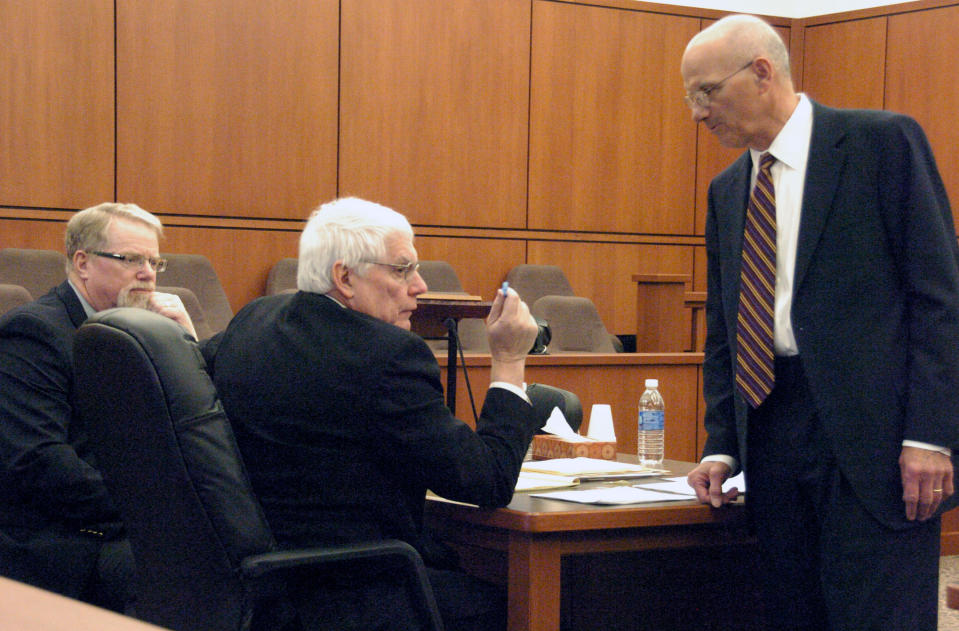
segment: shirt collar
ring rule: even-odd
[[[800,100],[790,117],[779,133],[765,152],[750,149],[754,170],[758,168],[759,158],[763,153],[769,152],[780,162],[791,169],[804,172],[808,158],[808,152],[811,138],[813,113],[810,100],[804,93],[800,93]]]
[[[329,294],[324,294],[325,298],[326,297],[338,305],[343,308],[347,308],[347,306]]]
[[[68,283],[78,298],[84,310],[87,317],[88,318],[98,312],[88,303],[88,302],[72,281],[68,279]]]

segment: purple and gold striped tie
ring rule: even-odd
[[[740,298],[737,328],[737,360],[736,383],[741,394],[752,407],[758,407],[772,390],[774,382],[774,352],[773,341],[776,270],[776,219],[775,196],[770,170],[776,158],[766,153],[761,155],[758,176],[748,203],[744,231]]]

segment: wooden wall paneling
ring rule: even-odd
[[[534,0],[531,74],[529,228],[641,233],[692,234],[694,227],[695,133],[682,100],[682,82],[677,68],[685,44],[698,29],[698,19],[635,11]]]
[[[705,246],[694,247],[694,260],[693,285],[692,290],[703,292],[707,291],[707,259]]]
[[[0,249],[9,247],[53,250],[59,252],[65,252],[64,236],[67,222],[61,219],[42,220],[21,218],[0,218]]]
[[[528,248],[528,262],[535,264],[552,264],[562,268],[577,295],[588,297],[594,302],[608,330],[615,334],[635,334],[637,311],[637,289],[631,277],[636,274],[668,273],[693,274],[693,246],[682,245],[549,241],[530,241]],[[677,313],[675,318],[686,318],[687,314]]]
[[[807,27],[804,32],[803,91],[821,103],[835,107],[882,109],[886,60],[886,17],[849,21]]]
[[[0,0],[0,129],[0,205],[59,208],[79,208],[114,199],[114,95],[113,0],[54,0],[39,2]]]
[[[447,237],[429,237],[417,236],[414,242],[420,260],[444,260],[452,265],[465,291],[472,294],[481,296],[487,300],[492,300],[495,292],[501,285],[508,271],[517,265],[525,262],[526,252],[526,242],[518,239],[478,239]]]
[[[696,178],[696,234],[704,234],[707,209],[707,201],[708,187],[712,179],[720,173],[740,156],[746,150],[742,148],[727,148],[722,146],[717,139],[704,125],[700,124],[697,129]],[[790,42],[790,28],[781,26],[774,27],[789,47]],[[798,73],[796,66],[796,59],[791,59],[794,78]],[[703,20],[703,28],[708,26],[713,20]],[[687,114],[691,117],[690,111],[686,108]]]
[[[939,170],[952,203],[953,216],[959,224],[959,135],[952,115],[959,100],[959,85],[952,78],[959,74],[959,39],[955,36],[959,28],[959,5],[924,11],[894,15],[888,17],[888,44],[886,70],[885,109],[907,113],[915,118],[921,124],[931,143]]]
[[[217,228],[182,225],[165,225],[165,238],[161,244],[161,252],[201,254],[210,259],[229,300],[234,313],[252,300],[264,294],[267,275],[273,264],[281,258],[296,257],[301,226],[292,225],[290,230],[253,230],[233,228]]]
[[[117,187],[120,200],[133,201],[154,212],[205,215],[286,218],[301,218],[315,205],[336,196],[338,5],[337,0],[157,0],[153,1],[117,0]]]
[[[393,207],[418,224],[490,227],[525,227],[528,117],[529,9],[528,0],[343,0],[339,194],[365,197]]]
[[[738,158],[745,150],[741,148],[731,148],[723,147],[715,136],[703,125],[697,125],[697,132],[696,185],[695,189],[696,199],[696,225],[695,229],[697,234],[704,234],[708,204],[708,188],[711,181]]]
[[[942,514],[941,525],[941,555],[954,555],[959,554],[959,509],[953,509]]]
[[[706,250],[704,246],[693,247],[693,257],[694,265],[693,280],[691,291],[707,297],[707,261]],[[704,305],[694,311],[691,309],[689,314],[694,333],[693,337],[696,342],[695,350],[702,350],[707,331],[706,324],[705,309]]]

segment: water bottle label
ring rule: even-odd
[[[641,431],[656,430],[664,430],[664,411],[639,411],[639,428]]]

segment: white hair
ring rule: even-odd
[[[324,294],[333,289],[332,268],[335,261],[342,261],[344,265],[362,275],[368,269],[370,261],[381,261],[387,254],[387,242],[398,235],[413,240],[413,230],[407,219],[401,214],[380,204],[354,197],[347,197],[325,203],[312,212],[300,238],[297,278],[298,290]]]

